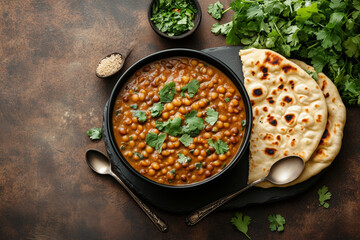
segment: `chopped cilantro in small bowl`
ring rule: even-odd
[[[174,39],[181,39],[186,37],[190,35],[197,29],[200,24],[202,14],[200,6],[197,0],[153,0],[150,4],[148,12],[148,16],[149,22],[154,31],[159,35],[165,38]]]

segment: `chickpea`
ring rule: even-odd
[[[169,142],[167,145],[168,148],[173,149],[174,147],[174,146],[173,142]]]
[[[191,62],[190,62],[192,66],[194,66],[198,65],[198,61],[196,60],[191,60]]]
[[[135,117],[132,117],[132,121],[133,123],[137,123],[138,121],[139,120]]]
[[[202,149],[204,150],[201,150],[200,155],[204,157],[208,156],[207,155],[206,150]]]
[[[183,102],[186,106],[188,106],[192,103],[191,102],[189,99],[185,98],[184,97]]]
[[[162,149],[166,149],[167,145],[168,144],[164,143],[162,145]]]
[[[234,111],[234,109],[230,106],[228,109],[228,111],[229,113],[233,113]]]
[[[175,177],[175,175],[170,172],[167,172],[167,175],[166,175],[168,179],[173,180]]]
[[[179,112],[182,114],[186,114],[187,111],[185,107],[182,106],[179,108]]]
[[[143,130],[143,126],[142,125],[138,125],[137,128],[140,132],[141,131]]]
[[[202,168],[201,167],[198,171],[198,175],[202,175],[204,173],[204,169]]]
[[[155,150],[150,146],[146,146],[145,150],[147,151],[145,152],[151,153]]]
[[[208,139],[211,138],[211,133],[207,132],[205,132],[204,135],[204,137]]]
[[[224,133],[225,136],[230,136],[231,134],[232,133],[228,130],[227,129]]]
[[[188,148],[191,149],[195,149],[195,144],[193,143],[189,145]]]
[[[239,133],[239,129],[235,127],[231,129],[232,136],[233,135],[235,136]]]
[[[146,137],[145,133],[143,132],[139,134],[139,138],[141,139],[145,139]]]
[[[216,125],[219,129],[223,127],[223,122],[222,121],[218,121],[217,120]]]
[[[202,108],[206,106],[207,104],[204,100],[200,100],[198,103],[198,105]]]
[[[138,96],[140,101],[144,101],[145,99],[145,94],[144,93],[140,93],[139,96]]]
[[[192,175],[191,177],[191,181],[192,179],[193,181],[196,179],[196,175]]]
[[[155,163],[152,163],[151,167],[155,170],[159,170],[160,169],[160,165],[158,163],[154,162]]]
[[[140,171],[140,174],[145,175],[146,173],[146,171],[144,169],[140,169],[139,173]]]
[[[228,157],[224,154],[220,154],[218,158],[219,158],[219,160],[223,161]]]
[[[174,148],[178,148],[180,145],[180,141],[176,141],[174,144]]]
[[[163,112],[162,114],[162,118],[167,119],[168,119],[170,115],[169,116],[169,112]]]
[[[230,101],[230,105],[233,106],[238,106],[239,105],[239,101],[235,99],[233,99]]]
[[[122,127],[119,127],[119,133],[123,135],[127,134],[127,132],[126,128]]]
[[[132,151],[128,151],[124,153],[125,156],[130,158],[131,157],[133,156],[133,152]]]
[[[146,147],[146,143],[144,142],[140,142],[138,145],[138,146],[140,149],[144,149]]]
[[[200,155],[196,158],[200,161],[204,160],[204,157]]]
[[[144,155],[142,156],[146,158],[150,156],[149,155],[146,151],[142,151],[142,153],[140,154]]]
[[[174,99],[172,103],[173,103],[173,105],[178,107],[182,105],[182,104],[181,100],[177,98],[178,99]]]
[[[166,169],[164,167],[161,171],[162,175],[163,174],[167,173]]]
[[[225,122],[224,125],[225,128],[227,128],[231,125],[227,122]]]
[[[199,149],[195,149],[193,153],[193,155],[198,156],[200,154],[200,150]]]
[[[148,172],[148,173],[150,176],[154,176],[156,173],[157,172],[153,169],[149,169]]]
[[[177,162],[174,164],[174,168],[178,170],[179,169],[181,168],[181,164]]]
[[[200,69],[200,71],[203,75],[204,74],[207,72],[207,68],[203,67]]]
[[[131,96],[131,100],[135,102],[136,102],[140,99],[139,98],[138,94],[135,94]]]
[[[132,159],[137,161],[138,160],[140,159],[138,155],[133,155]]]
[[[127,142],[129,141],[129,137],[130,136],[126,135],[122,137],[122,141]]]
[[[226,91],[226,90],[223,86],[219,86],[218,89],[217,89],[219,93],[225,93]]]
[[[208,170],[205,171],[205,176],[208,177],[212,176],[211,175],[211,172]]]
[[[161,153],[162,156],[168,156],[172,153],[168,150],[163,150]],[[169,159],[168,158],[168,160],[169,160]]]
[[[180,177],[183,182],[186,182],[187,180],[187,179],[186,175],[181,175],[181,177]]]
[[[219,160],[217,160],[212,163],[213,165],[218,167],[219,165],[220,167],[221,163]]]
[[[228,118],[226,115],[222,115],[222,113],[219,117],[220,120],[224,122],[226,122]]]
[[[132,139],[129,143],[130,148],[131,147],[134,147],[135,145],[135,143]]]
[[[188,83],[190,79],[189,76],[184,76],[181,78],[182,82],[187,83]]]
[[[174,109],[174,105],[172,103],[168,103],[165,105],[165,109],[169,111],[170,111]]]
[[[209,76],[213,76],[214,72],[215,71],[211,68],[209,68],[207,72]]]
[[[135,129],[133,130],[137,129],[137,124],[133,123],[132,123],[130,127],[132,128],[130,129]]]
[[[150,161],[148,160],[142,160],[138,163],[140,163],[140,165],[146,167],[144,166],[149,166],[150,165]]]
[[[210,98],[214,100],[215,99],[219,96],[218,95],[216,92],[211,92],[210,94]]]
[[[154,98],[153,96],[152,101],[157,102],[160,100],[159,96],[158,95],[154,95]]]
[[[129,118],[127,118],[124,120],[125,124],[130,125],[132,124],[132,120]]]

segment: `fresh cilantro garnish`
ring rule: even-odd
[[[287,57],[305,59],[315,68],[316,72],[324,72],[329,78],[333,80],[339,91],[344,102],[350,105],[360,105],[360,63],[359,59],[360,53],[360,9],[358,0],[340,0],[325,1],[321,0],[307,1],[288,0],[284,1],[273,0],[261,1],[251,1],[235,0],[229,5],[234,12],[230,31],[221,31],[221,25],[217,23],[212,27],[211,32],[226,34],[226,43],[232,45],[243,45],[247,48],[271,49]]]
[[[220,1],[215,2],[217,3],[211,4],[208,6],[208,13],[214,18],[218,20],[221,19],[223,10],[223,3],[222,5]]]
[[[268,219],[270,223],[270,225],[269,227],[271,231],[277,231],[279,232],[284,231],[285,218],[283,217],[279,214],[273,214],[275,215],[270,215],[269,214]]]
[[[210,155],[211,153],[210,149],[207,149],[206,152],[207,155]]]
[[[128,138],[131,140],[133,140],[133,137],[131,136]]]
[[[195,149],[192,149],[188,152],[193,153],[194,153]]]
[[[224,100],[227,104],[230,100],[230,98],[224,98]]]
[[[119,108],[118,111],[117,109],[115,113],[117,117],[118,116],[121,114],[121,110]]]
[[[244,128],[245,128],[247,123],[246,120],[241,120],[242,130],[244,130]]]
[[[133,104],[129,106],[133,109],[136,110],[138,109],[138,105],[137,104]]]
[[[232,27],[232,22],[230,22],[223,24],[219,24],[219,22],[214,23],[211,29],[211,32],[215,34],[216,35],[220,35],[218,34],[224,35],[228,34]]]
[[[184,127],[183,131],[192,137],[195,137],[201,132],[204,127],[204,123],[202,118],[196,117],[197,113],[197,111],[193,110],[191,110],[190,113],[186,114],[185,117],[185,124],[188,124]]]
[[[220,139],[218,140],[214,143],[212,139],[209,139],[207,140],[210,146],[214,147],[215,150],[218,155],[226,153],[229,149],[229,148],[226,142],[224,142],[221,140]]]
[[[161,103],[154,103],[154,105],[150,108],[150,112],[152,117],[157,117],[161,115],[161,113],[164,109],[164,105]]]
[[[161,131],[163,131],[167,133],[172,136],[177,136],[181,134],[182,134],[182,130],[181,123],[182,119],[180,117],[176,117],[172,120],[170,119],[166,122],[156,121],[156,128]]]
[[[175,84],[175,82],[171,82],[166,84],[165,84],[163,88],[159,91],[160,101],[160,102],[164,103],[167,102],[171,102],[173,99],[176,93]]]
[[[133,115],[139,120],[137,121],[144,122],[148,119],[147,118],[145,112],[138,110],[137,110],[133,112]]]
[[[323,206],[325,208],[329,208],[329,203],[325,202],[326,200],[330,200],[332,195],[328,190],[329,189],[325,186],[322,187],[322,188],[318,190],[319,200],[319,206]]]
[[[144,157],[143,155],[137,152],[132,153],[137,156],[142,160]]]
[[[171,174],[176,175],[176,171],[177,170],[173,169],[169,171]]]
[[[180,153],[178,153],[178,158],[179,156],[178,162],[181,164],[187,163],[191,161],[191,158],[190,157],[186,157],[184,154]]]
[[[218,119],[219,113],[212,108],[208,108],[207,111],[207,117],[205,119],[206,122],[213,126],[216,122]]]
[[[236,216],[231,218],[231,222],[240,232],[244,233],[247,238],[251,240],[251,238],[247,235],[248,227],[251,222],[251,218],[248,216],[241,214],[243,213],[238,212],[234,214]]]
[[[181,88],[181,96],[184,97],[185,97],[185,92],[187,89],[190,98],[191,98],[195,95],[198,90],[200,86],[199,81],[195,79],[194,79],[188,83],[188,84]]]
[[[158,135],[152,132],[149,132],[146,137],[145,140],[147,144],[148,145],[156,149],[160,154],[162,150],[162,145],[165,140],[166,136],[166,134],[165,133],[161,133]]]
[[[174,36],[179,35],[186,31],[190,30],[194,28],[194,23],[193,19],[197,11],[193,5],[192,1],[188,0],[156,0],[153,5],[152,10],[152,16],[151,20],[160,31],[165,33],[170,36]]]
[[[91,140],[97,140],[101,139],[102,135],[102,129],[100,128],[94,127],[92,128],[87,131],[87,135],[89,136]]]
[[[226,166],[226,163],[224,163],[221,167],[223,170]]]
[[[197,162],[196,164],[195,162],[195,166],[198,171],[201,167],[202,165],[202,163],[201,162]]]
[[[121,150],[125,150],[125,146],[122,145],[120,148]]]
[[[193,143],[193,138],[192,138],[187,134],[182,135],[179,139],[179,140],[183,145],[187,147],[191,144]]]

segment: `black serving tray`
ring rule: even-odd
[[[138,177],[125,166],[117,156],[110,143],[106,123],[106,113],[108,105],[107,103],[104,110],[103,132],[104,140],[108,154],[110,158],[116,173],[136,194],[158,208],[169,212],[178,213],[187,213],[197,209],[226,195],[234,192],[246,186],[248,175],[248,150],[236,165],[220,178],[202,187],[179,191],[175,189],[165,189],[150,183]],[[264,189],[255,187],[245,192],[222,206],[218,209],[235,209],[250,205],[262,204],[285,199],[295,196],[302,193],[312,186],[319,178],[319,174],[302,183],[286,188],[276,188]],[[238,54],[241,47],[235,46],[229,46],[206,49],[203,51],[219,59],[231,68],[243,82],[242,64]]]

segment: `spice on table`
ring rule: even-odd
[[[121,66],[122,66],[123,60],[120,54],[113,54],[111,55],[101,60],[101,61],[97,67],[96,72],[99,76],[104,77],[110,76],[120,70]]]

